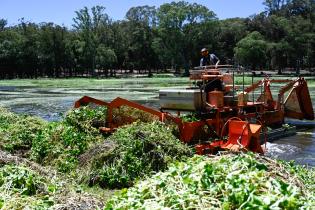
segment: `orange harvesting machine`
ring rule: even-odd
[[[261,146],[260,134],[265,131],[267,127],[280,127],[284,122],[285,117],[299,119],[314,120],[314,112],[306,80],[301,77],[292,80],[288,79],[283,80],[266,77],[255,82],[252,78],[252,84],[244,86],[244,73],[242,87],[236,85],[234,70],[228,65],[222,65],[217,67],[210,66],[202,67],[190,71],[190,77],[191,85],[183,89],[164,89],[159,91],[160,111],[119,97],[110,102],[107,102],[86,96],[75,102],[75,108],[91,103],[107,107],[107,113],[105,127],[100,127],[100,131],[108,133],[112,133],[119,127],[140,120],[123,111],[116,111],[123,107],[127,107],[153,116],[158,120],[175,124],[178,128],[180,140],[185,143],[195,144],[197,154],[215,153],[220,150],[232,150],[234,151],[245,150],[261,153],[265,152]],[[278,92],[271,91],[278,88]],[[276,88],[272,87],[276,84]]]

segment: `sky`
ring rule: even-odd
[[[44,22],[51,22],[69,27],[73,24],[72,20],[75,15],[75,11],[79,10],[85,6],[89,8],[96,5],[101,5],[106,8],[105,12],[114,20],[123,20],[127,11],[132,7],[146,5],[159,7],[161,4],[173,2],[170,0],[97,0],[0,0],[0,18],[6,19],[9,25],[13,25],[18,24],[20,18],[24,18],[25,21],[29,21],[37,23]],[[264,5],[262,4],[263,0],[194,0],[196,1],[186,0],[187,2],[200,4],[207,7],[216,14],[219,19],[223,19],[237,17],[248,17],[251,15],[257,14],[264,11]]]

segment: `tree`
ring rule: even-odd
[[[270,13],[268,14],[273,14],[280,11],[282,8],[284,4],[285,6],[286,0],[266,0],[262,3],[266,6],[266,10]]]
[[[249,65],[255,70],[257,66],[264,66],[266,61],[266,56],[267,44],[260,33],[255,31],[251,33],[237,43],[235,49],[235,55],[239,62],[244,65]]]
[[[223,61],[225,60],[225,63],[231,62],[231,61],[234,57],[234,48],[238,42],[248,34],[247,27],[245,21],[245,19],[239,18],[231,18],[233,19],[228,19],[220,21],[220,25],[219,46],[220,51],[219,49],[220,60]]]
[[[40,26],[39,38],[40,42],[39,57],[39,61],[41,65],[41,70],[45,68],[47,72],[46,74],[52,77],[59,77],[62,69],[66,68],[66,53],[65,49],[67,29],[64,27],[59,26],[52,23],[42,23]]]
[[[17,72],[18,76],[23,77],[31,78],[35,76],[36,77],[38,73],[39,67],[40,49],[39,28],[37,24],[29,22],[24,21],[24,19],[22,19],[20,24],[19,24],[17,29],[18,31],[21,35],[21,39],[19,39],[17,45],[19,46],[19,50],[17,63],[18,67]]]
[[[174,2],[161,5],[157,12],[158,22],[157,35],[153,42],[153,47],[160,60],[164,65],[171,66],[176,69],[178,67],[184,67],[187,69],[190,63],[198,63],[191,61],[191,58],[198,54],[200,49],[206,45],[214,44],[213,39],[215,39],[217,30],[216,23],[216,18],[214,13],[204,6],[195,3],[191,4],[187,2],[181,1],[179,2]]]
[[[279,42],[273,42],[268,44],[267,52],[269,55],[268,57],[270,58],[269,63],[269,68],[272,69],[276,69],[278,70],[278,74],[282,74],[282,71],[286,66],[287,68],[289,56],[293,49],[292,48],[287,41],[283,40]]]
[[[280,71],[286,67],[294,67],[311,68],[315,66],[315,0],[265,0],[266,11],[247,18],[235,18],[223,20],[218,20],[213,12],[203,5],[181,1],[162,4],[159,8],[148,6],[132,7],[126,14],[126,20],[112,21],[102,6],[96,6],[89,9],[85,7],[75,13],[73,25],[71,29],[51,23],[38,23],[27,22],[22,18],[19,24],[14,26],[7,26],[6,19],[0,19],[0,75],[4,78],[48,76],[55,77],[66,75],[75,75],[74,73],[93,75],[96,69],[103,69],[106,73],[108,69],[165,69],[170,68],[179,69],[199,65],[200,49],[206,47],[212,52],[218,55],[222,63],[229,62],[236,58],[243,64],[253,67],[265,67]]]
[[[142,6],[134,7],[130,8],[126,14],[126,19],[129,21],[137,22],[142,23],[147,26],[152,27],[156,26],[157,22],[156,12],[157,14],[157,12],[155,7],[153,6],[144,5],[146,6]]]
[[[1,77],[4,78],[15,78],[17,73],[18,65],[19,61],[19,56],[21,52],[20,46],[19,44],[21,39],[21,35],[15,31],[10,30],[6,30],[0,33],[0,69]]]
[[[4,30],[4,29],[7,24],[7,20],[3,19],[0,19],[0,32]]]
[[[107,26],[110,22],[108,15],[104,13],[105,7],[100,6],[96,6],[91,8],[91,15],[87,7],[75,12],[77,16],[73,20],[74,22],[73,27],[78,31],[80,40],[84,43],[83,47],[82,56],[83,60],[82,66],[85,68],[90,69],[90,74],[94,76],[94,72],[96,65],[96,59],[97,47],[101,42],[103,38],[104,41],[104,35],[102,34],[103,30],[107,28]]]
[[[283,8],[283,13],[284,13],[286,17],[297,16],[301,16],[304,18],[310,18],[310,16],[313,16],[314,18],[315,13],[314,15],[315,4],[314,0],[287,0],[287,2],[285,6]]]
[[[135,68],[140,69],[146,68],[147,69],[154,67],[156,58],[155,54],[152,48],[153,32],[153,28],[156,24],[156,12],[155,7],[143,6],[139,7],[132,7],[126,14],[127,21],[122,23],[124,28],[123,32],[125,36],[125,40],[127,43],[126,49],[125,63],[124,63],[126,67],[131,69]]]
[[[102,44],[100,45],[99,45],[96,51],[97,51],[96,56],[96,68],[101,69],[105,69],[106,71],[106,78],[108,74],[107,69],[113,67],[113,64],[117,62],[117,58],[115,53],[112,49],[108,48]]]

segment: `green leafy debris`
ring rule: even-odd
[[[54,192],[50,190],[58,187],[56,186],[35,172],[27,168],[22,166],[5,165],[0,167],[0,209],[32,209],[36,206],[36,209],[47,209],[51,206],[54,205],[54,201],[52,197]]]
[[[168,164],[176,160],[180,160],[192,155],[191,149],[187,146],[183,144],[172,134],[172,130],[160,122],[156,121],[155,122],[149,123],[136,122],[130,125],[118,129],[108,140],[115,142],[118,145],[114,151],[99,158],[94,161],[94,169],[91,176],[91,182],[98,183],[103,187],[114,188],[118,188],[131,186],[134,182],[136,180],[155,171],[155,172],[167,169]]]
[[[104,140],[97,128],[93,126],[96,122],[105,122],[106,111],[106,107],[97,107],[93,108],[89,107],[80,107],[82,108],[70,110],[61,122],[47,122],[39,118],[30,116],[14,114],[2,108],[0,111],[0,119],[2,120],[0,123],[0,148],[1,148],[14,154],[19,154],[30,159],[43,164],[55,165],[61,172],[67,172],[75,168],[78,162],[77,157],[89,148],[92,144]]]
[[[122,190],[120,194],[113,197],[107,204],[106,209],[313,209],[315,205],[314,182],[314,168],[308,171],[302,170],[303,177],[289,171],[301,170],[286,164],[281,164],[272,160],[249,153],[249,154],[230,155],[225,155],[212,158],[201,156],[195,156],[185,162],[178,162],[171,165],[167,171],[158,173],[152,177],[138,183],[133,187],[126,190]]]
[[[96,122],[105,122],[106,108],[102,107],[97,107],[93,108],[89,107],[80,107],[80,108],[69,111],[61,122],[56,122],[48,124],[42,131],[37,133],[36,138],[34,139],[30,157],[38,162],[57,166],[58,170],[62,172],[68,172],[76,168],[78,163],[78,157],[94,144],[104,140],[103,136],[99,132],[97,128],[92,125]]]

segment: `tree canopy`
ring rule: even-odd
[[[310,68],[315,66],[315,0],[264,0],[265,12],[246,18],[235,18],[219,20],[214,12],[200,4],[181,1],[162,4],[159,8],[147,5],[130,8],[123,20],[113,21],[106,12],[106,8],[102,6],[95,6],[91,8],[86,7],[74,12],[73,25],[69,28],[51,23],[38,23],[28,22],[21,18],[19,25],[9,26],[5,17],[0,18],[0,78],[15,78],[54,77],[84,75],[95,76],[101,69],[107,77],[114,69],[126,69],[131,71],[135,69],[187,69],[199,65],[200,49],[206,47],[220,58],[221,63],[240,64],[252,69],[259,68],[266,68],[280,71],[286,67],[298,67]]]

